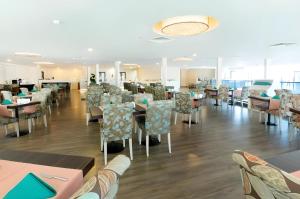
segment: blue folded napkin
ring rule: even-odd
[[[28,173],[20,182],[5,195],[3,199],[19,199],[17,198],[35,199],[50,198],[55,196],[56,195],[56,191],[49,185],[32,173]]]
[[[191,91],[193,92],[190,93],[192,98],[193,97],[195,96],[195,92]]]
[[[11,100],[8,100],[6,99],[2,101],[2,105],[6,105],[13,104]]]
[[[262,97],[270,97],[265,93],[264,92],[259,95]]]

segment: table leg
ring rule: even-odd
[[[219,106],[218,102],[218,98],[216,96],[216,103],[213,105],[218,106]]]
[[[17,107],[15,110],[15,117],[17,118],[18,124],[17,123],[19,130],[19,134],[20,138],[22,136],[28,135],[29,133],[29,131],[27,130],[22,130],[20,129],[19,120],[19,111]],[[6,135],[8,137],[17,137],[17,132],[13,132]]]

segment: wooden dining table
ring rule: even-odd
[[[267,123],[265,123],[269,126],[276,126],[276,124],[271,122],[271,113],[267,110],[270,110],[271,100],[272,100],[271,97],[252,96],[249,96],[249,98],[251,101],[251,108],[253,105],[253,103],[256,103],[255,107],[259,109],[261,111],[267,112],[268,116],[267,119]]]
[[[18,121],[19,128],[20,130],[19,120],[19,110],[25,107],[38,105],[38,104],[42,103],[39,101],[31,101],[31,102],[19,104],[15,104],[7,105],[7,109],[9,109],[14,110],[14,114]],[[19,131],[19,135],[22,136],[29,134],[29,131],[27,130],[21,130]],[[17,133],[15,132],[7,134],[8,137],[17,137]]]

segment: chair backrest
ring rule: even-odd
[[[12,101],[12,95],[11,91],[1,91],[2,95],[3,95],[3,99],[5,100],[9,100]]]
[[[8,110],[6,106],[2,105],[0,105],[0,117],[12,117],[12,111]]]
[[[246,198],[264,199],[287,198],[299,198],[300,190],[300,179],[279,169],[263,160],[253,155],[246,152],[236,150],[232,155],[232,159],[240,166],[241,176],[244,190],[244,194]]]
[[[143,104],[145,100],[149,103],[152,103],[153,101],[153,95],[149,93],[138,93],[140,94],[135,94],[134,97],[134,102],[139,104]]]
[[[160,101],[155,101],[148,106],[146,113],[146,117],[145,126],[146,132],[148,135],[152,135],[165,134],[170,133],[171,119],[171,115],[173,102],[169,100],[162,100]]]
[[[154,87],[154,95],[153,97],[155,101],[160,100],[166,100],[166,96],[165,89],[163,86],[158,86]]]
[[[292,91],[288,89],[275,89],[274,91],[276,95],[280,96],[283,92],[284,93],[292,94]]]
[[[132,103],[126,103],[122,104],[111,104],[104,106],[103,111],[103,127],[101,130],[105,139],[108,140],[118,140],[127,139],[131,137],[132,131],[132,114],[134,110],[134,104]]]
[[[192,102],[190,93],[186,93],[178,92],[179,93],[175,93],[175,108],[176,112],[188,114],[191,113],[192,109]]]
[[[138,86],[136,84],[132,83],[130,85],[130,92],[131,90],[133,94],[137,94],[138,92]]]
[[[219,97],[224,98],[228,97],[229,96],[228,91],[229,93],[229,89],[227,85],[220,85],[219,90],[218,88],[218,93]]]
[[[243,86],[242,88],[241,95],[242,99],[248,99],[249,95],[250,95],[249,88],[248,86]]]
[[[122,102],[122,96],[120,95],[102,95],[101,98],[100,105],[102,106],[106,106],[112,104],[121,104]]]
[[[103,90],[98,88],[89,88],[86,95],[86,102],[87,112],[88,112],[92,109],[90,108],[99,107],[101,104],[101,98],[103,95]]]
[[[110,85],[109,88],[109,94],[112,95],[121,95],[122,93],[122,92],[121,88],[118,87],[114,85]]]
[[[24,87],[21,87],[20,89],[22,93],[27,95],[29,93],[28,88]]]
[[[280,95],[280,112],[283,116],[287,116],[287,113],[290,113],[289,107],[290,109],[292,106],[292,97],[293,95],[288,92],[281,92]]]
[[[105,168],[101,170],[99,170],[97,175],[92,177],[78,190],[69,198],[71,199],[75,199],[89,192],[98,193],[100,199],[111,199],[115,198],[118,191],[119,183],[120,176],[122,176],[124,172],[128,169],[131,163],[129,158],[123,155],[119,155],[112,160],[111,160]]]

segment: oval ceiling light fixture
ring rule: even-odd
[[[218,21],[214,18],[210,16],[205,16],[189,15],[187,16],[179,16],[166,19],[159,22],[154,25],[153,29],[156,33],[167,36],[190,36],[195,35],[213,30],[214,29],[219,25]]]
[[[33,62],[34,64],[43,65],[52,65],[56,63],[45,61],[39,61],[37,62]]]
[[[175,58],[173,61],[177,62],[180,61],[193,61],[193,59],[189,57],[177,57],[179,58]]]
[[[15,52],[14,54],[18,56],[33,57],[41,57],[41,55],[37,53],[23,52]]]

